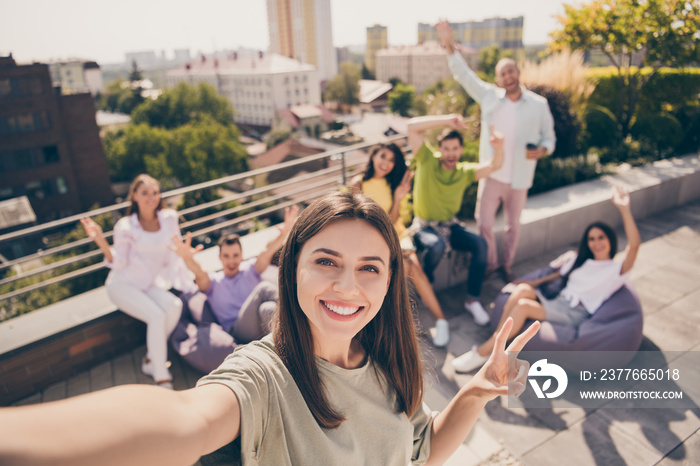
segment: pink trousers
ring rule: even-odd
[[[502,257],[502,264],[505,268],[510,269],[514,259],[520,231],[520,216],[527,200],[527,189],[512,189],[510,185],[490,178],[480,181],[475,214],[480,234],[486,241],[488,246],[487,265],[489,271],[499,266],[495,235],[493,229],[498,208],[503,203],[506,223]]]

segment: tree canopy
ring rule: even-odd
[[[565,5],[565,13],[557,18],[561,27],[551,33],[552,40],[549,50],[556,51],[566,48],[573,50],[601,51],[618,71],[620,87],[617,116],[624,134],[628,132],[641,90],[661,66],[684,66],[697,63],[700,58],[700,2],[680,0],[595,0],[579,6]],[[652,73],[641,73],[641,67],[651,67]],[[632,66],[639,61],[639,67]]]
[[[203,82],[196,86],[185,83],[179,83],[175,88],[165,90],[156,100],[148,100],[133,111],[132,120],[135,124],[145,123],[151,126],[172,129],[193,122],[205,115],[223,125],[233,125],[233,109],[229,101],[218,94],[215,88]]]
[[[341,104],[352,105],[359,103],[359,81],[362,75],[362,69],[360,66],[350,62],[345,62],[340,65],[340,73],[326,84],[325,97],[325,101],[335,101]]]
[[[388,105],[391,111],[405,117],[409,116],[409,112],[414,105],[415,95],[415,86],[399,83],[388,93]]]
[[[233,112],[229,102],[206,83],[195,86],[183,83],[172,89],[164,91],[158,99],[145,102],[133,111],[132,123],[124,130],[105,135],[105,151],[113,180],[129,181],[140,173],[148,173],[160,181],[166,189],[175,185],[189,185],[202,182],[243,171],[247,168],[246,153],[239,141],[240,133],[233,121]]]

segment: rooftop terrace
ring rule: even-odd
[[[675,359],[666,361],[670,367],[681,366],[691,353],[700,349],[700,314],[696,308],[700,298],[700,191],[698,156],[693,156],[663,164],[536,196],[530,199],[524,215],[523,239],[514,272],[521,274],[543,266],[558,254],[573,247],[580,232],[572,223],[586,221],[589,216],[598,216],[614,224],[613,212],[607,209],[609,201],[602,195],[614,183],[624,183],[632,190],[632,200],[643,242],[631,279],[641,300],[645,318],[642,351],[676,351]],[[700,368],[693,367],[690,380],[681,380],[677,384],[694,403],[693,409],[610,408],[605,403],[594,409],[571,405],[564,408],[538,409],[510,408],[502,398],[489,403],[470,436],[446,465],[502,464],[555,465],[570,463],[578,465],[611,464],[652,465],[697,464],[700,454]],[[446,349],[435,349],[424,339],[424,362],[428,367],[426,401],[431,408],[440,410],[471,376],[455,374],[450,365],[451,359],[488,338],[488,331],[475,325],[462,309],[465,291],[461,284],[448,281],[438,297],[450,323],[452,340]],[[152,383],[151,379],[141,374],[139,365],[145,349],[142,343],[135,348],[110,358],[37,391],[15,403],[19,405],[52,401],[117,385],[132,383]],[[171,353],[175,390],[182,390],[193,386],[201,375]],[[494,279],[486,282],[482,302],[491,303],[504,283]],[[427,309],[419,306],[419,316],[424,328],[432,328],[433,319]],[[8,337],[7,329],[0,328],[0,337]],[[8,375],[0,372],[0,381]],[[556,242],[552,235],[561,233]]]

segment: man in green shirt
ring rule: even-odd
[[[417,248],[425,251],[424,270],[432,282],[434,271],[446,250],[448,243],[454,250],[471,252],[467,284],[467,299],[464,307],[471,312],[477,325],[486,325],[490,318],[479,301],[487,264],[487,245],[485,240],[477,234],[470,232],[454,218],[460,210],[464,193],[469,185],[489,175],[500,168],[503,162],[503,136],[491,129],[490,142],[494,157],[487,163],[479,164],[460,162],[464,147],[460,130],[465,128],[461,116],[457,115],[415,117],[408,122],[408,140],[412,150],[415,173],[413,194],[415,219],[413,228],[416,232],[414,238]],[[439,152],[425,141],[425,130],[447,125],[439,139]]]

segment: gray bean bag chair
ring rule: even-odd
[[[171,344],[175,350],[187,363],[204,373],[208,373],[217,368],[234,349],[237,345],[233,337],[221,327],[211,309],[204,293],[197,291],[193,293],[183,293],[180,297],[183,303],[183,309],[179,322],[170,337]]]
[[[584,352],[597,351],[614,352],[603,355],[606,367],[623,367],[629,363],[642,342],[643,316],[641,305],[635,291],[627,284],[606,300],[594,314],[576,328],[565,324],[543,321],[539,332],[526,344],[523,351],[569,351]],[[570,359],[568,371],[591,370],[601,369],[601,357],[591,358],[582,353]],[[491,330],[495,331],[510,292],[501,292],[495,301],[491,316]],[[562,288],[562,279],[540,286],[540,291],[549,299],[555,297]],[[552,265],[524,275],[521,279],[526,280],[536,279],[553,273],[556,269]],[[530,325],[533,321],[528,321],[524,328]]]

